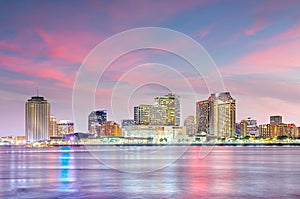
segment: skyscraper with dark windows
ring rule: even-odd
[[[25,107],[25,130],[26,140],[32,142],[49,140],[50,136],[50,103],[42,97],[38,96],[34,96],[27,100]]]
[[[203,100],[205,101],[198,101],[196,104],[196,135],[200,135],[200,133],[206,132],[204,133],[209,133],[209,119],[210,105],[208,100]]]
[[[270,116],[270,124],[281,124],[282,122],[282,116],[277,115],[275,116]]]
[[[95,136],[95,137],[100,136],[100,126],[106,122],[107,120],[107,111],[105,110],[96,110],[98,111],[93,111],[89,114],[88,119],[88,128],[89,132]]]

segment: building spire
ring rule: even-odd
[[[39,97],[39,91],[37,86],[37,97]]]

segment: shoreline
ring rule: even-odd
[[[46,147],[44,148],[51,147],[61,147],[65,146],[76,147],[87,146],[91,147],[96,146],[116,146],[120,147],[125,146],[158,146],[156,147],[163,146],[235,146],[233,147],[240,146],[300,146],[300,143],[185,143],[179,144],[181,143],[163,144],[137,144],[134,143],[130,144],[54,144],[47,146],[36,146],[16,145],[0,145],[0,147],[24,147],[33,148]]]

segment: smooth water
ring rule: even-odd
[[[216,146],[203,159],[200,146],[192,146],[178,159],[172,163],[173,152],[186,150],[179,146],[168,146],[168,154],[162,152],[152,156],[157,148],[148,146],[130,146],[124,147],[100,146],[95,148],[73,147],[33,148],[11,147],[0,147],[0,198],[257,198],[300,198],[300,147],[240,147],[234,146],[230,147]],[[161,169],[161,161],[166,159],[172,160],[164,162],[165,166]],[[120,158],[118,154],[125,151],[127,155]],[[151,168],[151,172],[144,172],[144,168]],[[125,168],[123,171],[110,168]],[[146,156],[140,154],[148,154]],[[107,164],[106,160],[110,160]],[[155,170],[156,165],[158,170]]]

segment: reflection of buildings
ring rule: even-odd
[[[50,118],[50,128],[49,133],[50,131],[50,137],[57,135],[57,118],[55,116],[51,115]]]
[[[195,133],[195,128],[196,130],[195,123],[195,116],[187,116],[184,121],[184,125],[186,128],[186,133],[189,135],[194,135]]]
[[[209,132],[210,136],[223,137],[231,137],[235,136],[236,132],[236,126],[235,122],[236,114],[236,104],[235,99],[232,98],[229,92],[225,92],[221,93],[215,93],[210,96],[208,100],[200,101],[196,103],[197,111],[196,109],[196,114],[197,120],[196,118],[197,133],[205,132]]]
[[[95,136],[96,137],[100,135],[100,126],[106,122],[107,120],[107,111],[105,110],[100,110],[96,111],[93,111],[89,114],[88,119],[88,128],[89,132]]]
[[[167,115],[167,125],[179,126],[180,124],[180,105],[179,96],[175,95],[174,93],[170,93],[170,94],[162,96],[159,96],[155,98],[155,104],[158,105],[163,106],[161,107],[165,108]]]
[[[72,121],[68,120],[59,120],[61,121],[57,122],[57,134],[58,136],[62,136],[70,134],[73,134],[74,132],[74,123]]]
[[[101,138],[102,137],[113,136],[123,136],[123,134],[120,128],[119,124],[116,123],[112,121],[109,121],[105,122],[105,123],[101,125],[100,130],[101,135],[100,133]]]
[[[26,140],[31,142],[43,140],[49,140],[50,134],[49,136],[50,118],[50,104],[46,99],[45,101],[44,97],[35,96],[30,99],[27,100],[25,108],[25,124]]]

